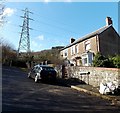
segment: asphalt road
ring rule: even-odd
[[[15,113],[19,113],[17,112],[24,113],[28,112],[31,113],[37,113],[56,112],[70,112],[74,113],[76,110],[76,112],[89,113],[115,113],[113,112],[118,113],[120,112],[120,108],[119,108],[116,106],[112,106],[110,101],[105,100],[101,99],[101,98],[86,94],[87,93],[79,92],[77,91],[70,88],[71,87],[66,87],[66,85],[61,82],[57,82],[53,84],[49,83],[44,83],[42,82],[36,83],[35,84],[33,79],[31,79],[27,78],[27,74],[19,69],[15,68],[3,67],[2,70],[2,113],[8,113],[6,112]]]

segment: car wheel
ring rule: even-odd
[[[38,77],[36,75],[35,77],[35,83],[39,82],[38,81]]]

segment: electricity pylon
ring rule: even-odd
[[[31,28],[29,28],[29,20],[34,20],[30,18],[29,17],[29,13],[31,13],[33,12],[29,12],[27,8],[26,9],[22,11],[26,12],[23,14],[25,15],[20,17],[24,19],[23,21],[23,25],[19,27],[22,27],[22,31],[21,32],[19,44],[18,51],[18,56],[20,52],[26,52],[28,55],[30,52],[30,40],[29,29],[33,29]]]

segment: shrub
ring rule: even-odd
[[[116,68],[120,68],[120,55],[116,55],[116,56],[112,58],[113,63]]]
[[[20,67],[25,68],[27,68],[26,61],[22,60],[20,60],[16,59],[18,60],[13,60],[12,62],[12,66]]]
[[[115,57],[112,56],[106,57],[102,55],[99,53],[97,53],[94,58],[93,62],[93,66],[96,67],[102,67],[115,68],[120,68],[120,56],[119,55],[113,56]]]
[[[109,59],[99,53],[97,53],[94,58],[93,62],[93,66],[98,67],[108,67],[110,62],[109,63]]]

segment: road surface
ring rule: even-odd
[[[32,113],[36,113],[57,112],[55,113],[64,112],[72,112],[91,113],[100,113],[119,113],[120,112],[120,108],[116,106],[112,106],[110,101],[105,100],[101,99],[101,98],[86,94],[87,93],[79,92],[77,91],[65,86],[64,84],[60,83],[59,82],[54,84],[48,83],[38,82],[40,83],[34,83],[34,80],[32,79],[27,78],[27,73],[24,72],[17,68],[3,67],[2,70],[2,113],[15,113],[13,112],[21,113],[25,113],[27,112]]]

